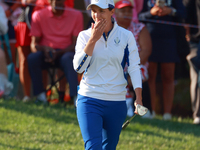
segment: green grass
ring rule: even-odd
[[[42,106],[36,106],[33,102],[25,104],[20,101],[0,99],[0,150],[84,150],[84,145],[78,124],[75,111],[73,107],[63,108],[59,104],[46,107]],[[197,150],[200,146],[200,126],[194,125],[193,126],[191,118],[185,118],[175,117],[170,121],[163,121],[160,115],[154,120],[143,119],[138,116],[136,116],[125,130],[121,132],[119,143],[116,150],[187,150]]]

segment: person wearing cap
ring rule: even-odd
[[[149,89],[147,79],[148,81],[148,70],[147,72],[148,64],[148,57],[150,56],[152,47],[150,34],[149,33],[147,29],[143,23],[136,23],[132,20],[133,12],[134,2],[130,0],[115,0],[115,17],[118,24],[118,25],[127,29],[132,32],[135,38],[138,49],[139,54],[141,63],[140,65],[141,67],[141,73],[143,82],[142,85],[142,89],[143,105],[149,109],[149,111],[142,117],[145,118],[151,118],[151,103]],[[126,99],[128,109],[127,113],[128,117],[133,115],[133,110],[132,106],[133,102],[133,96],[130,96],[130,94],[129,89],[133,89],[131,87],[131,83],[130,83],[127,88],[128,89],[127,94],[127,101]]]
[[[134,104],[138,104],[142,105],[142,81],[140,71],[140,60],[138,50],[134,36],[131,32],[117,25],[116,21],[111,17],[114,13],[114,4],[113,0],[91,0],[91,3],[87,7],[87,9],[91,9],[91,15],[95,23],[92,23],[91,28],[90,28],[79,33],[77,40],[73,62],[74,68],[78,73],[85,72],[79,86],[77,102],[77,116],[82,135],[85,145],[85,150],[115,150],[118,142],[123,123],[125,120],[127,112],[126,101],[126,88],[127,82],[124,75],[124,69],[126,62],[128,65],[128,73],[130,74],[133,86],[137,97]]]

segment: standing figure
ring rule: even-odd
[[[16,67],[16,38],[15,33],[14,26],[17,24],[19,15],[23,12],[22,11],[20,7],[21,6],[20,1],[22,0],[15,0],[11,1],[5,0],[1,0],[1,4],[5,11],[5,13],[8,19],[8,34],[10,47],[12,55],[13,62],[15,65]],[[7,52],[7,48],[5,45],[5,49]],[[7,57],[7,61],[9,60]]]
[[[125,120],[127,112],[126,101],[126,90],[127,82],[124,75],[124,69],[126,62],[128,65],[128,72],[131,78],[136,95],[135,105],[139,104],[142,105],[142,81],[140,71],[140,60],[138,50],[134,36],[131,32],[119,26],[112,17],[114,13],[114,4],[113,0],[92,0],[86,9],[91,9],[91,15],[95,23],[92,23],[91,28],[90,28],[79,33],[75,49],[75,54],[73,62],[74,68],[78,73],[85,72],[80,83],[80,88],[78,92],[77,107],[77,116],[83,139],[85,143],[85,149],[87,150],[91,149],[96,150],[115,150],[118,142],[123,123]]]
[[[1,63],[0,68],[0,98],[5,95],[8,95],[11,91],[13,89],[13,85],[12,83],[8,81],[8,78],[6,58],[4,51],[0,48],[0,65]],[[8,30],[7,21],[8,21],[4,11],[2,7],[0,5],[0,35],[2,35],[6,34]],[[2,44],[0,40],[0,45]]]
[[[183,18],[185,17],[185,9],[183,5],[182,0],[164,0],[164,4],[162,0],[144,0],[143,9],[139,15],[140,20],[146,21],[146,26],[150,33],[152,41],[152,52],[149,58],[149,66],[148,70],[149,74],[149,85],[151,97],[151,104],[153,112],[152,114],[155,118],[156,100],[156,80],[158,64],[160,64],[161,68],[161,75],[163,90],[162,92],[164,109],[163,116],[163,120],[171,120],[172,115],[171,114],[174,96],[174,83],[175,63],[179,61],[179,57],[177,51],[176,30],[175,26],[164,24],[156,23],[152,23],[145,20],[150,19],[161,21],[168,21],[173,22],[176,17]]]
[[[21,6],[22,11],[21,15],[19,17],[17,25],[14,27],[15,31],[16,39],[16,46],[18,51],[19,61],[19,74],[21,85],[22,83],[24,97],[23,97],[22,101],[25,102],[29,101],[30,100],[31,84],[31,80],[28,69],[28,65],[27,58],[30,53],[31,53],[30,46],[31,40],[30,31],[30,27],[31,17],[34,6],[29,5],[31,4],[35,4],[36,0],[21,0],[22,4],[22,8]]]
[[[198,28],[188,28],[190,27],[186,28],[187,34],[186,36],[188,41],[190,45],[190,54],[186,55],[188,56],[186,57],[189,64],[190,70],[190,78],[191,82],[190,87],[190,92],[191,100],[193,115],[194,120],[193,121],[194,124],[200,124],[200,66],[200,29]],[[187,16],[186,21],[187,23],[200,26],[200,0],[185,0],[183,1],[187,11]]]

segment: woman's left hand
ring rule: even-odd
[[[137,88],[135,89],[136,99],[134,103],[135,107],[138,105],[138,104],[143,106],[142,99],[142,88]],[[134,113],[138,114],[136,108]]]
[[[143,106],[142,100],[138,100],[136,99],[134,103],[135,108],[137,108],[138,103],[139,105]],[[135,109],[134,113],[137,114],[138,114],[137,109]]]

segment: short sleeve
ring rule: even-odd
[[[32,16],[31,27],[30,35],[33,36],[39,37],[42,36],[42,32],[40,22],[41,24],[40,18],[39,11],[35,11]]]

